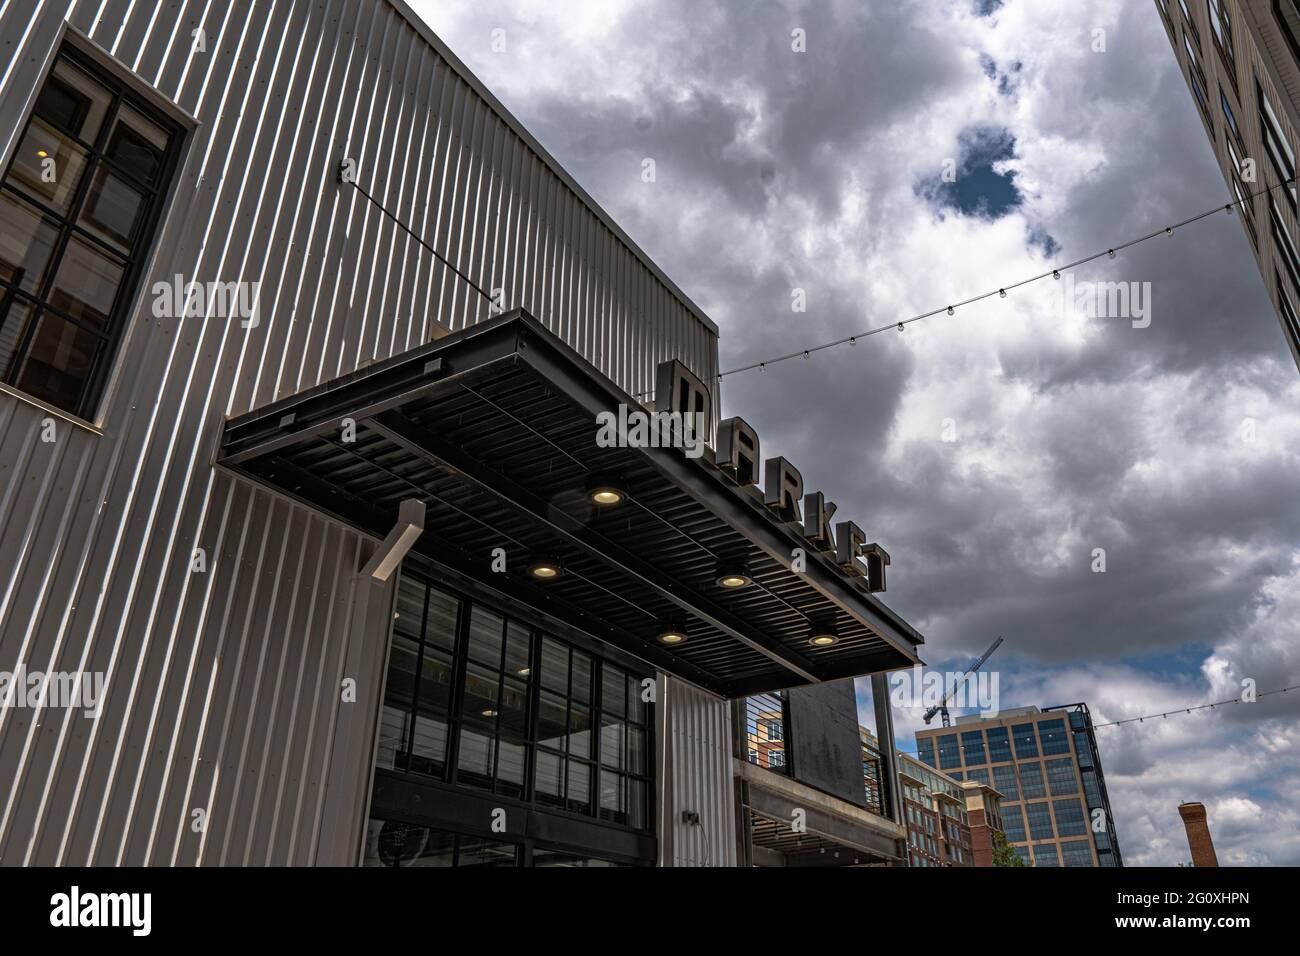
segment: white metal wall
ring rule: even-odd
[[[663,866],[697,866],[736,867],[737,859],[731,708],[726,700],[674,678],[660,675],[658,683],[659,698],[658,769],[662,782],[659,815],[660,861]],[[699,825],[683,822],[683,812],[699,814]]]
[[[401,6],[380,0],[0,0],[0,147],[6,160],[65,20],[198,121],[143,290],[162,278],[262,282],[258,325],[250,331],[229,320],[156,319],[142,294],[94,431],[59,421],[55,443],[41,441],[44,410],[0,393],[0,670],[101,671],[108,675],[107,703],[98,721],[43,709],[0,711],[0,864],[348,863],[359,841],[391,600],[390,589],[358,583],[355,573],[372,546],[366,539],[211,467],[223,419],[427,341],[438,323],[455,330],[487,315],[483,304],[428,254],[333,177],[342,156],[358,159],[362,184],[485,287],[505,287],[508,305],[523,305],[629,391],[649,389],[657,362],[678,356],[708,381],[717,368],[714,329],[588,201]],[[342,678],[358,680],[358,704],[340,703]],[[207,549],[208,571],[189,571],[195,547]],[[195,830],[193,811],[207,811],[207,828]]]

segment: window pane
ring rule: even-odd
[[[615,768],[622,768],[624,759],[624,723],[616,717],[605,713],[601,720],[601,762],[607,766]]]
[[[450,699],[454,670],[452,656],[439,648],[425,645],[419,680],[419,707],[422,712],[444,714],[450,711]]]
[[[648,791],[647,784],[643,781],[628,779],[625,784],[626,788],[628,814],[627,825],[640,829],[647,828]]]
[[[610,665],[604,665],[602,680],[602,708],[606,713],[622,717],[626,715],[626,680],[623,671]]]
[[[547,637],[543,639],[542,656],[542,686],[557,691],[561,694],[567,695],[568,685],[568,650],[566,646],[551,638]]]
[[[124,275],[124,268],[122,264],[93,248],[85,241],[74,236],[70,241],[58,267],[50,297],[50,304],[97,331],[105,329]]]
[[[639,728],[629,726],[628,731],[626,769],[635,773],[644,774],[648,773],[647,763],[646,732]]]
[[[409,764],[409,771],[440,777],[445,775],[447,755],[448,725],[444,717],[421,713],[415,720],[414,736]]]
[[[573,649],[572,654],[572,679],[570,694],[573,701],[586,704],[592,701],[592,662],[591,657],[583,652]]]
[[[83,228],[114,246],[124,254],[128,254],[143,213],[145,201],[143,194],[105,166],[100,166],[94,173],[79,223]]]
[[[535,787],[538,801],[553,806],[563,806],[563,758],[538,749],[536,757]]]
[[[576,760],[568,760],[568,784],[567,797],[570,809],[583,813],[588,813],[591,809],[591,769],[588,765]]]
[[[469,659],[488,666],[495,670],[501,666],[503,618],[477,605],[472,608],[469,630]]]
[[[122,105],[104,154],[114,163],[134,179],[148,186],[156,186],[162,167],[168,139],[167,134],[156,125],[128,106]]]
[[[574,705],[569,709],[569,754],[589,758],[593,756],[592,752],[591,713],[587,708]]]
[[[36,293],[45,275],[58,235],[57,226],[35,212],[35,207],[21,201],[8,192],[0,193],[0,280],[29,293]]]
[[[457,780],[462,784],[481,787],[489,786],[492,778],[495,759],[495,740],[490,729],[486,729],[480,724],[471,725],[467,722],[460,734],[457,768]]]
[[[528,629],[512,621],[507,626],[505,661],[505,672],[507,676],[527,681],[530,676],[531,648],[531,634]]]
[[[377,766],[388,769],[405,769],[406,751],[410,720],[409,709],[385,704],[381,714],[377,761]]]
[[[1036,763],[1023,764],[1018,767],[1021,793],[1022,798],[1027,800],[1046,796],[1041,764]]]
[[[59,59],[39,96],[33,112],[49,124],[93,146],[99,133],[111,102],[110,93],[87,74],[66,59]]]
[[[1033,723],[1016,725],[1012,729],[1012,735],[1014,740],[1017,759],[1032,758],[1038,756],[1037,740]]]
[[[624,778],[617,774],[603,769],[600,774],[600,815],[602,819],[621,822],[624,812]]]
[[[15,351],[29,324],[35,317],[35,310],[29,305],[17,300],[0,287],[0,374],[9,379]]]
[[[35,397],[62,408],[78,408],[85,383],[89,377],[96,350],[101,341],[98,337],[48,313],[40,319],[28,353],[24,358],[15,380],[17,387]]]
[[[647,702],[643,699],[644,689],[636,677],[628,676],[628,719],[634,723],[645,724],[648,714]]]
[[[424,634],[425,643],[438,647],[450,652],[455,648],[457,617],[460,602],[454,597],[436,589],[429,589],[429,595],[427,617]]]
[[[568,714],[567,705],[562,697],[552,692],[543,690],[540,695],[537,729],[537,742],[542,745],[563,752],[565,748]]]
[[[490,669],[478,664],[469,663],[466,668],[465,686],[463,700],[462,713],[466,720],[482,725],[495,727],[495,721],[498,711],[498,695],[499,673],[494,669]]]
[[[39,118],[34,117],[15,155],[7,181],[60,213],[67,214],[87,160],[87,153],[66,135]]]

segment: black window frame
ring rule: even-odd
[[[0,176],[0,193],[16,198],[20,207],[35,208],[41,218],[57,224],[58,236],[36,295],[0,281],[0,322],[4,319],[11,301],[21,302],[34,310],[6,367],[0,368],[0,380],[6,388],[85,421],[93,421],[104,396],[148,263],[157,244],[164,213],[170,204],[188,132],[184,125],[159,107],[74,42],[63,41],[41,81]],[[85,153],[84,165],[66,212],[56,209],[9,180],[36,116],[36,105],[54,78],[55,67],[66,60],[109,94],[109,103],[92,144],[64,129],[58,131]],[[10,374],[17,371],[30,348],[38,327],[46,312],[99,338],[75,407],[66,408],[25,390]],[[102,333],[49,303],[51,291],[73,236],[126,265]],[[143,195],[146,204],[126,254],[78,224],[99,169],[107,168]],[[124,105],[160,127],[169,137],[154,186],[143,183],[106,155],[118,117]]]
[[[527,609],[495,600],[486,589],[465,587],[463,582],[445,580],[436,570],[413,558],[403,563],[398,585],[412,579],[425,589],[425,617],[421,622],[421,635],[427,628],[427,610],[432,592],[440,592],[457,600],[455,635],[451,660],[452,682],[446,714],[439,713],[446,726],[445,756],[440,769],[433,772],[412,768],[409,742],[405,761],[396,758],[391,768],[376,764],[381,770],[479,793],[491,793],[495,798],[543,812],[643,834],[653,834],[657,826],[655,701],[642,701],[640,721],[623,719],[625,747],[632,728],[643,732],[643,770],[605,767],[601,760],[600,723],[605,710],[603,678],[608,667],[622,674],[625,691],[655,677],[652,667],[595,641],[578,639]],[[475,607],[503,619],[502,661],[506,652],[505,638],[512,624],[530,631],[530,650],[524,762],[524,786],[519,794],[501,786],[499,735],[495,739],[492,780],[487,784],[461,771],[461,735],[466,723],[464,712],[471,620]],[[537,738],[542,684],[542,651],[547,638],[567,647],[570,674],[565,707],[571,696],[574,651],[590,659],[591,698],[585,705],[589,714],[590,758],[567,754],[561,765],[567,792],[569,759],[579,760],[589,768],[587,810],[581,810],[565,794],[562,805],[537,797],[538,749],[552,754],[555,748],[540,744]],[[600,773],[620,773],[627,793],[627,780],[644,786],[643,820],[636,826],[601,812]],[[419,691],[424,642],[418,644],[413,699],[406,705],[413,724],[404,732],[408,742],[415,738],[420,711]],[[381,710],[389,706],[390,659]],[[504,666],[497,680],[505,681]],[[495,715],[498,731],[501,716]]]

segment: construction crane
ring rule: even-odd
[[[1004,638],[999,636],[993,644],[976,660],[971,664],[966,672],[959,674],[951,689],[937,705],[927,710],[923,717],[925,724],[929,725],[936,714],[942,714],[942,725],[945,729],[951,726],[950,716],[947,705],[970,676],[974,674],[987,661],[1003,642]]]

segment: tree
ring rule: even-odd
[[[992,857],[994,867],[1025,867],[1024,862],[1007,840],[1003,832],[998,831],[994,833]]]

